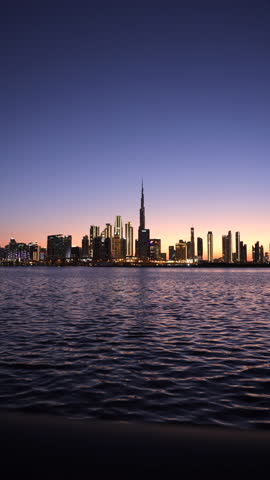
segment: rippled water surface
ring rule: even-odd
[[[270,270],[147,269],[59,267],[12,267],[0,269],[0,408],[57,414],[70,417],[203,424],[214,424],[244,428],[270,428],[270,372],[269,368],[270,332]]]

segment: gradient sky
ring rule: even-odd
[[[160,2],[41,1],[9,1],[1,10],[1,125],[0,245],[5,245],[12,236],[18,241],[37,241],[45,247],[47,235],[56,233],[73,234],[73,245],[80,244],[82,236],[88,233],[90,224],[103,225],[107,222],[113,223],[115,215],[122,215],[124,221],[132,221],[136,230],[138,226],[141,180],[143,176],[145,188],[146,225],[151,231],[151,237],[162,238],[162,251],[180,239],[189,239],[190,225],[195,226],[195,235],[204,237],[205,245],[207,230],[213,230],[215,257],[221,254],[221,234],[238,230],[249,247],[258,240],[268,249],[270,238],[269,206],[270,156],[270,1]]]

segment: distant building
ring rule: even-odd
[[[189,240],[187,243],[186,241],[187,249],[187,259],[191,260],[193,258],[192,255],[192,244]]]
[[[90,227],[89,244],[89,254],[90,258],[93,258],[93,242],[95,237],[98,236],[99,236],[100,227],[98,226],[91,225]]]
[[[54,235],[49,235],[47,238],[47,259],[51,261],[63,260],[66,258],[65,255],[65,251],[64,236],[61,234],[56,234]]]
[[[140,225],[138,231],[138,235],[137,250],[136,255],[139,259],[144,260],[145,260],[149,259],[150,253],[150,246],[149,242],[150,238],[150,230],[145,228],[145,217],[144,196],[144,191],[143,186],[142,184],[141,198],[140,219]]]
[[[123,227],[122,220],[121,216],[117,216],[115,217],[114,230],[114,236],[120,236],[118,237],[123,238]]]
[[[93,256],[92,258],[94,262],[103,260],[104,256],[104,248],[103,250],[104,245],[102,236],[98,235],[93,238]]]
[[[112,239],[112,225],[108,223],[106,223],[105,232],[105,238],[109,238]]]
[[[174,246],[169,246],[169,260],[171,261],[175,261],[175,250]]]
[[[39,260],[40,247],[37,242],[31,242],[28,244],[30,260],[35,261],[33,262],[38,262]]]
[[[17,251],[16,260],[18,260],[20,262],[29,262],[30,259],[29,248],[25,243],[18,243],[17,246]]]
[[[134,253],[133,246],[134,243],[133,238],[133,228],[131,222],[127,222],[129,223],[125,224],[125,229],[126,247],[126,255],[129,257],[133,257],[133,251]]]
[[[203,258],[203,239],[200,237],[198,237],[197,240],[197,255],[199,260],[202,260]]]
[[[191,252],[190,252],[191,254],[190,258],[194,260],[195,254],[195,244],[194,233],[194,229],[195,228],[191,227],[191,241],[190,239],[191,245]]]
[[[46,260],[47,255],[47,251],[46,248],[40,248],[39,257],[39,261],[43,261],[42,262]]]
[[[236,232],[235,236],[236,250],[236,262],[240,262],[241,260],[240,242],[240,232]]]
[[[208,262],[212,263],[213,261],[213,235],[212,231],[208,231],[207,238],[207,256]]]
[[[156,261],[161,259],[161,240],[159,239],[150,239],[150,244],[149,242],[150,248],[150,259]]]
[[[187,245],[185,241],[181,240],[179,240],[179,241],[175,246],[175,260],[179,262],[186,262],[187,260]]]
[[[228,234],[222,236],[222,251],[225,264],[226,263],[232,263],[233,259],[232,252],[232,236],[231,231],[228,231]]]
[[[73,263],[74,262],[78,261],[81,257],[81,248],[78,246],[73,246],[75,247],[71,247],[70,258],[73,259]]]
[[[112,237],[111,255],[113,260],[120,260],[125,259],[126,255],[126,239],[120,238],[120,236],[118,235],[114,235],[113,239]]]
[[[242,263],[246,263],[247,261],[247,245],[245,244],[241,241],[240,244],[240,262]]]
[[[111,260],[111,245],[112,239],[110,237],[106,237],[104,241],[104,260],[107,261]]]
[[[87,258],[89,257],[89,239],[88,235],[85,235],[82,240],[82,258],[86,259]]]
[[[63,237],[64,245],[65,255],[65,259],[70,259],[72,255],[71,256],[72,244],[72,236],[70,235]]]
[[[160,253],[160,260],[161,260],[165,262],[167,257],[166,254],[167,253]]]
[[[252,245],[252,259],[254,263],[259,263],[260,259],[260,248],[259,241],[257,241],[253,247]]]

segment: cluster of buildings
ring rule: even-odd
[[[102,232],[99,226],[90,225],[89,235],[83,236],[81,247],[72,246],[72,236],[59,234],[47,236],[47,248],[41,248],[36,242],[27,244],[23,243],[18,243],[12,238],[7,246],[0,248],[0,262],[22,263],[71,264],[86,263],[90,264],[128,262],[155,262],[164,263],[164,262],[189,264],[208,263],[247,263],[247,246],[240,238],[240,232],[235,233],[235,249],[233,249],[233,240],[231,231],[222,236],[222,254],[220,258],[214,259],[213,252],[213,232],[208,231],[205,252],[203,240],[200,236],[195,240],[194,227],[190,231],[190,237],[189,241],[180,240],[174,245],[169,247],[169,258],[161,250],[161,239],[151,238],[150,231],[145,225],[144,189],[142,184],[140,212],[140,221],[137,238],[134,243],[134,230],[130,221],[123,225],[121,216],[116,216],[114,225],[107,223]],[[257,264],[269,263],[269,253],[265,252],[263,246],[257,241],[252,248],[252,261]]]

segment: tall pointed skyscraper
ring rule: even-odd
[[[144,194],[143,181],[142,183],[141,200],[140,217],[140,227],[141,229],[145,229],[145,215],[144,198]]]
[[[142,184],[141,197],[140,218],[140,225],[138,231],[137,253],[137,257],[142,260],[146,260],[149,259],[150,251],[150,234],[149,229],[145,229],[145,214],[144,197],[144,193],[143,182]]]

